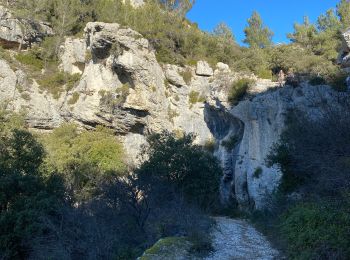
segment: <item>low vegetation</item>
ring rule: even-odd
[[[254,80],[248,79],[242,78],[244,79],[240,79],[234,82],[233,83],[230,88],[228,94],[228,99],[229,103],[233,106],[237,105],[239,101],[241,101],[247,92],[248,88],[252,86],[254,84]]]
[[[78,92],[74,92],[72,95],[72,97],[68,100],[68,104],[70,105],[74,105],[79,99],[80,96]]]
[[[193,105],[197,103],[202,103],[206,101],[204,100],[206,100],[204,96],[202,96],[199,92],[195,91],[191,91],[189,94],[189,101],[191,105]]]
[[[75,74],[71,75],[67,73],[56,71],[58,72],[44,74],[40,80],[38,80],[39,85],[42,90],[46,90],[51,94],[52,94],[55,99],[59,98],[62,92],[71,90],[79,81],[80,79],[80,74]]]
[[[279,240],[280,246],[285,249],[290,259],[348,259],[350,254],[349,247],[350,222],[349,199],[349,160],[350,156],[349,143],[349,132],[350,108],[346,99],[340,98],[338,107],[330,105],[325,109],[326,113],[316,122],[295,111],[289,115],[288,123],[279,143],[275,147],[268,158],[270,164],[278,163],[283,173],[281,184],[278,191],[275,195],[269,211],[257,213],[254,219],[260,227],[277,240]]]
[[[134,259],[161,238],[172,237],[186,237],[191,244],[190,252],[201,255],[211,249],[209,231],[214,222],[202,212],[212,211],[217,205],[220,175],[220,168],[215,158],[200,147],[193,144],[193,136],[184,135],[178,138],[174,134],[164,133],[149,137],[149,145],[143,149],[150,155],[136,170],[134,174],[130,174],[125,164],[125,155],[122,146],[111,130],[99,126],[93,131],[82,130],[71,124],[66,124],[56,129],[51,134],[34,135],[27,130],[22,116],[0,110],[0,151],[0,258],[5,259],[37,259],[41,257],[54,258],[70,257],[77,254],[84,258],[109,259],[115,257],[119,259]]]

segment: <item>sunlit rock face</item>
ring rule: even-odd
[[[7,49],[18,48],[19,46],[26,47],[30,47],[31,45],[42,41],[44,37],[53,35],[53,31],[49,24],[39,21],[28,19],[20,19],[15,17],[6,7],[0,6],[0,46]]]
[[[291,109],[298,109],[314,117],[322,110],[322,102],[336,102],[336,93],[326,86],[309,86],[305,85],[295,88],[287,86],[279,88],[276,83],[266,80],[261,80],[251,75],[243,75],[230,70],[228,65],[219,62],[214,69],[206,61],[199,61],[197,66],[180,66],[168,64],[160,64],[156,59],[155,51],[146,38],[134,30],[115,24],[95,22],[86,24],[84,39],[67,38],[60,48],[60,70],[71,75],[79,74],[78,81],[70,88],[62,85],[62,93],[57,99],[39,85],[23,68],[15,67],[10,61],[0,60],[0,100],[8,109],[16,111],[26,110],[28,126],[43,130],[51,130],[66,122],[73,122],[86,129],[92,129],[99,125],[113,129],[116,135],[123,142],[130,165],[139,164],[138,154],[148,135],[165,131],[170,131],[180,135],[184,133],[195,133],[195,143],[205,146],[211,146],[215,156],[220,160],[224,175],[222,179],[221,188],[222,202],[235,204],[243,208],[262,208],[266,206],[270,195],[278,186],[281,174],[277,166],[267,167],[265,160],[273,144],[277,142],[284,127],[286,114]],[[247,77],[257,80],[255,85],[249,89],[247,97],[233,107],[229,104],[227,96],[234,81],[243,77]]]

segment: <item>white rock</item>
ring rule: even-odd
[[[199,76],[204,76],[209,77],[213,75],[213,70],[206,61],[198,61],[197,63],[196,74]]]
[[[21,43],[23,47],[31,46],[31,44],[41,42],[45,36],[51,36],[54,34],[52,28],[46,23],[38,21],[25,19],[19,19],[13,16],[13,14],[6,8],[0,5],[0,46],[7,48],[17,48]],[[22,28],[27,28],[24,32]]]
[[[60,67],[63,71],[68,73],[71,74],[82,74],[85,66],[85,57],[87,49],[85,40],[84,39],[80,39],[66,38],[65,42],[64,43],[60,48],[60,56],[61,62]]]
[[[221,62],[218,62],[216,66],[216,68],[220,71],[229,72],[231,71],[229,65],[226,64]]]
[[[174,65],[166,64],[163,68],[167,80],[172,84],[179,87],[187,85],[183,78],[179,73],[180,68],[178,66]]]

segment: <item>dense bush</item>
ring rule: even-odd
[[[47,150],[47,156],[45,160],[47,168],[51,172],[57,172],[61,174],[65,180],[67,189],[71,192],[71,196],[78,201],[84,200],[92,196],[100,182],[114,176],[125,174],[126,170],[124,154],[122,146],[114,136],[112,131],[99,127],[94,131],[87,131],[79,132],[75,125],[66,124],[54,130],[52,134],[48,135],[43,138],[43,142]]]
[[[45,74],[38,82],[40,86],[40,88],[46,90],[53,95],[54,98],[57,99],[59,98],[62,92],[71,90],[77,83],[80,79],[80,74],[75,74],[71,75],[67,73],[56,71],[57,72],[49,73]]]
[[[4,259],[23,259],[28,253],[30,246],[27,241],[46,232],[48,228],[42,220],[49,215],[55,215],[63,200],[63,188],[59,179],[54,175],[46,178],[39,169],[43,159],[44,154],[44,150],[41,144],[27,131],[16,127],[17,123],[21,121],[9,119],[9,114],[2,112],[2,126],[7,125],[0,128],[0,257]],[[23,124],[19,127],[23,128]]]
[[[228,96],[228,100],[232,106],[237,105],[239,101],[243,98],[247,91],[249,87],[251,87],[254,82],[253,80],[244,78],[242,79],[240,79],[234,82],[229,90]]]
[[[297,111],[290,112],[287,122],[287,127],[283,133],[280,141],[274,148],[268,159],[270,164],[277,163],[280,167],[283,174],[281,184],[276,196],[282,198],[284,202],[277,204],[273,207],[269,217],[261,221],[267,223],[273,219],[272,227],[275,231],[275,235],[278,234],[287,241],[285,246],[291,259],[348,259],[350,254],[349,247],[350,222],[349,201],[349,160],[350,156],[349,143],[349,130],[350,111],[348,101],[340,93],[337,104],[322,104],[322,112],[317,120],[312,120]]]
[[[350,222],[349,199],[346,201],[340,201],[337,203],[326,202],[302,203],[292,207],[282,216],[281,227],[282,234],[285,236],[288,244],[288,254],[293,259],[347,259],[350,255]]]
[[[172,186],[184,195],[188,202],[198,205],[202,208],[208,210],[214,209],[218,204],[219,196],[220,168],[218,163],[213,155],[205,151],[199,146],[193,144],[194,137],[190,135],[185,135],[181,138],[176,138],[174,134],[167,133],[153,135],[149,139],[149,146],[146,148],[145,152],[149,157],[145,163],[136,171],[139,177],[146,182],[152,182],[161,183],[165,186]]]
[[[185,236],[193,243],[191,253],[207,253],[211,247],[209,233],[213,221],[203,213],[199,206],[206,208],[215,205],[218,198],[219,169],[215,159],[200,147],[192,145],[193,137],[188,136],[178,140],[171,135],[162,134],[160,140],[154,137],[148,150],[153,152],[137,171],[139,175],[123,175],[126,171],[122,149],[110,130],[98,128],[94,131],[80,131],[73,125],[64,125],[47,135],[40,136],[40,141],[25,129],[23,116],[0,110],[0,259],[67,259],[76,257],[84,259],[134,259],[162,237]],[[166,158],[172,163],[156,164]]]
[[[44,63],[40,58],[38,51],[30,51],[28,52],[23,52],[19,53],[14,57],[21,63],[27,65],[31,67],[36,70],[42,70],[44,67]]]

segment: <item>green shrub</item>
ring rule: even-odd
[[[126,100],[128,95],[129,95],[130,90],[130,86],[127,82],[126,84],[124,84],[120,87],[117,89],[116,94],[117,92],[117,97],[115,101],[117,105],[119,105],[123,104]]]
[[[193,144],[194,140],[194,136],[185,134],[182,138],[178,138],[172,133],[163,132],[162,134],[157,134],[153,135],[148,138],[149,145],[143,153],[148,155],[149,159],[144,162],[136,172],[140,180],[144,182],[147,187],[152,183],[157,183],[165,187],[174,187],[180,194],[184,194],[187,201],[195,204],[208,211],[213,210],[219,205],[219,186],[221,175],[221,170],[217,160],[213,155],[203,150],[201,146]]]
[[[80,201],[91,197],[93,193],[96,189],[99,182],[103,180],[107,181],[111,177],[123,175],[126,170],[124,159],[124,151],[122,146],[115,137],[112,131],[102,127],[98,127],[93,131],[79,131],[75,125],[71,124],[65,124],[56,129],[50,134],[43,137],[42,141],[47,150],[47,156],[45,159],[45,164],[49,171],[59,172],[62,176],[74,199]]]
[[[309,80],[309,84],[313,86],[324,85],[326,84],[326,80],[323,78],[319,76],[315,76],[313,77]]]
[[[190,68],[188,68],[183,71],[179,73],[183,78],[187,85],[189,85],[191,83],[192,77],[192,72]]]
[[[328,81],[330,85],[331,85],[334,90],[341,92],[343,92],[347,90],[346,79],[348,75],[346,73],[339,71],[336,72],[328,76],[329,77]]]
[[[287,240],[288,244],[288,253],[291,259],[346,259],[350,254],[350,242],[349,237],[350,233],[350,215],[349,208],[345,207],[341,207],[323,202],[315,203],[302,203],[295,206],[290,209],[283,216],[281,222],[281,231],[283,235]]]
[[[33,50],[30,50],[30,51],[18,53],[15,57],[19,62],[25,65],[27,65],[36,70],[42,70],[44,67],[44,62],[40,57],[39,53]]]
[[[168,111],[168,116],[170,121],[173,122],[173,119],[176,117],[180,115],[176,112],[176,110],[171,109],[171,108],[169,104]]]
[[[66,87],[66,91],[69,91],[73,89],[77,84],[80,80],[81,79],[81,75],[78,73],[76,73],[72,75],[70,74],[65,74],[65,81]]]
[[[268,69],[261,69],[257,71],[257,76],[262,79],[270,79],[271,81],[272,77],[272,71]]]
[[[206,100],[204,96],[200,95],[200,93],[195,91],[191,91],[189,94],[189,100],[190,104],[201,103],[205,102],[205,100]]]
[[[11,56],[8,51],[7,51],[3,48],[0,46],[0,59],[3,59],[9,62],[13,61],[12,60]]]
[[[31,98],[29,94],[27,93],[23,93],[21,94],[21,98],[22,98],[27,101],[29,101]]]
[[[87,50],[85,53],[85,61],[88,62],[91,60],[92,60],[93,57],[92,54],[91,50]]]
[[[209,152],[214,153],[214,152],[216,148],[216,144],[214,139],[212,138],[211,138],[207,140],[204,145],[204,149]]]
[[[28,241],[28,237],[34,238],[45,234],[49,228],[49,225],[42,221],[50,216],[57,216],[59,207],[62,205],[64,195],[60,180],[54,176],[48,177],[44,177],[40,169],[44,156],[44,151],[43,147],[31,133],[23,129],[13,129],[12,118],[5,123],[3,120],[0,129],[0,219],[0,255],[5,259],[20,259],[25,257],[31,249]],[[11,131],[6,131],[11,127]]]
[[[230,136],[228,139],[223,140],[221,143],[221,145],[225,147],[226,150],[230,151],[235,148],[235,147],[239,141],[238,137],[235,135]]]
[[[259,168],[256,168],[253,174],[253,177],[257,179],[260,178],[261,174],[262,176],[263,170],[261,167],[257,167]]]
[[[61,72],[55,72],[51,74],[50,73],[43,76],[43,78],[38,81],[39,84],[41,89],[46,90],[53,95],[54,98],[58,99],[60,96],[62,92],[71,90],[76,84],[79,80],[80,78],[80,74],[75,74],[71,75],[67,73]]]
[[[244,79],[246,78],[242,79],[241,79],[234,82],[229,90],[228,96],[228,100],[232,106],[237,105],[239,101],[243,98],[247,91],[249,87],[253,85],[254,83],[254,81],[250,79]]]
[[[71,105],[75,104],[79,99],[79,95],[80,96],[78,92],[75,92],[71,95],[73,96],[69,99],[68,104]]]

